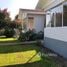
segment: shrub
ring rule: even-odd
[[[12,37],[13,37],[15,33],[14,29],[7,27],[6,26],[4,33],[4,34],[7,38]]]
[[[30,41],[39,40],[44,38],[43,32],[36,33],[32,30],[30,30],[24,33],[21,33],[19,37],[19,40],[22,41]]]
[[[20,35],[18,39],[20,41],[26,41],[26,38],[25,33],[20,33]]]
[[[39,33],[38,31],[37,38],[38,39],[44,39],[44,34],[41,30]]]
[[[0,29],[0,36],[4,35],[4,33],[5,29]]]
[[[29,41],[35,40],[36,33],[32,30],[30,30],[25,33],[25,34],[27,38],[28,42]]]
[[[35,35],[36,37],[36,33],[33,32],[35,31],[30,30],[24,33],[21,33],[19,37],[19,40],[22,41],[32,41],[36,39]]]

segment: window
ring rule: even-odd
[[[51,15],[49,11],[46,13],[46,27],[51,27]]]
[[[64,5],[63,8],[63,25],[66,26],[67,26],[67,5]]]
[[[46,16],[45,14],[44,23],[44,27],[46,27]]]
[[[56,27],[58,27],[62,26],[62,13],[56,13]]]
[[[32,17],[28,17],[28,27],[31,31],[32,30],[34,25],[33,26],[34,22],[34,18]]]
[[[59,7],[55,8],[56,12],[56,27],[61,27],[62,25],[62,16],[63,10],[63,6],[61,5],[62,6],[57,6]]]
[[[63,10],[63,5],[59,5],[61,6],[58,6],[54,8],[49,11],[49,14],[46,15],[46,26],[49,27],[61,27],[62,25],[62,20],[63,16],[62,18]],[[65,14],[67,15],[67,11]],[[67,21],[65,21],[66,25],[67,23],[66,24]],[[67,17],[66,15],[65,17]],[[48,11],[47,12],[48,14]]]
[[[51,14],[51,27],[54,27],[54,14],[55,13]]]

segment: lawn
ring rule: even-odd
[[[10,45],[6,46],[2,46],[1,44],[0,49],[0,67],[4,66],[5,67],[57,67],[57,65],[54,60],[48,57],[41,57],[39,54],[40,51],[41,53],[41,48],[33,44],[29,45],[21,45],[17,44],[19,45],[14,45],[10,46],[12,45],[8,46]]]
[[[4,36],[0,36],[0,43],[10,42],[14,42],[17,41],[17,38],[7,38]]]
[[[5,39],[0,39],[1,42],[7,41],[5,42],[10,41],[14,41],[18,39],[16,38],[3,38]]]

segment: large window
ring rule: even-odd
[[[54,27],[54,20],[55,16],[54,15],[56,14],[52,13],[51,16],[51,27]]]
[[[31,31],[32,30],[34,25],[33,26],[34,22],[34,17],[28,17],[28,27]]]
[[[47,27],[51,27],[49,26],[54,27],[61,27],[62,25],[62,18],[63,10],[63,6],[61,5],[59,6],[54,8],[50,10],[50,14],[48,15],[46,15],[46,23]],[[47,10],[47,12],[48,12],[48,11]]]
[[[62,26],[62,13],[56,13],[56,27],[58,27]]]
[[[51,27],[51,14],[47,14],[46,17],[46,27]]]
[[[56,27],[61,27],[62,25],[62,16],[63,10],[63,6],[62,5],[56,8]]]
[[[63,8],[63,25],[66,26],[67,26],[67,5],[64,5]]]

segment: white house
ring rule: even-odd
[[[45,21],[46,27],[44,29],[44,42],[45,42],[44,46],[49,48],[53,50],[61,55],[66,58],[67,58],[67,0],[39,0],[38,4],[37,5],[36,9],[41,9],[45,11],[46,13],[46,23]]]
[[[26,30],[27,32],[29,29],[33,30],[33,29],[37,32],[43,31],[44,33],[44,25],[45,19],[44,21],[45,16],[45,12],[41,10],[37,10],[25,9],[20,9],[19,12],[19,19],[22,20],[22,29]]]

